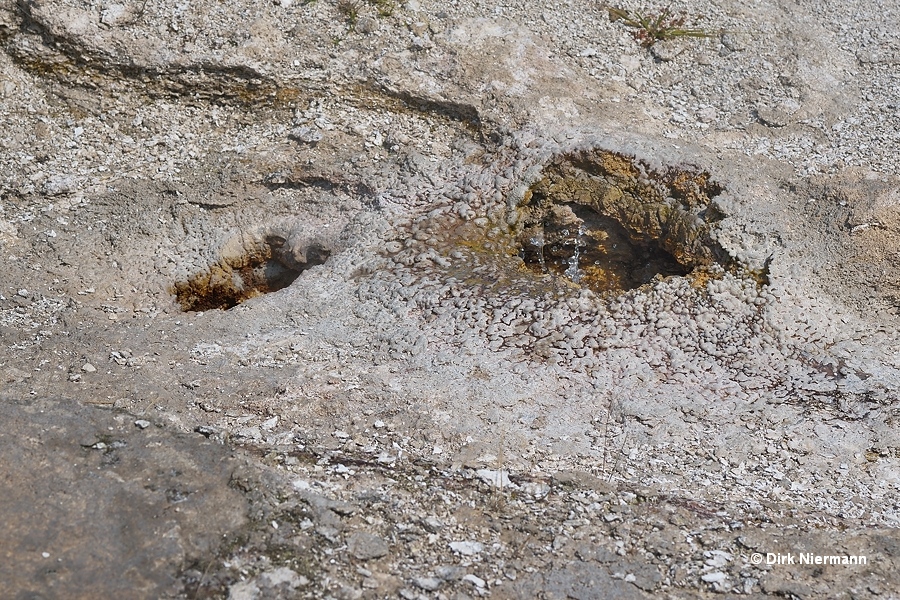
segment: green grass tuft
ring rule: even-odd
[[[674,13],[669,5],[657,14],[638,12],[632,13],[626,10],[614,7],[608,7],[610,22],[620,22],[633,29],[632,36],[646,48],[653,46],[655,42],[683,37],[708,38],[714,37],[718,34],[700,28],[684,27],[686,20],[684,13],[675,13]]]

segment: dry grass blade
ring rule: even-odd
[[[630,14],[625,10],[613,7],[608,7],[609,18],[611,22],[615,22],[619,20],[623,20],[627,24],[631,26],[639,26],[630,16]]]

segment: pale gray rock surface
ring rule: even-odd
[[[644,47],[599,4],[302,2],[101,3],[76,0],[1,1],[0,6],[0,249],[3,253],[0,317],[4,467],[4,588],[19,596],[93,594],[194,598],[557,597],[891,597],[899,587],[900,465],[897,249],[900,238],[895,3],[692,2],[684,6],[687,22],[712,34]],[[615,245],[631,275],[657,260],[655,250],[716,259],[702,269],[644,277],[633,290],[594,290],[565,243],[585,238],[631,240],[642,263]],[[867,565],[756,565],[753,554],[865,555]],[[561,254],[574,275],[541,273],[531,250]],[[551,187],[567,197],[551,207],[533,204]],[[63,482],[70,482],[63,502],[49,505]]]

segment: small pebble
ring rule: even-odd
[[[424,590],[429,591],[434,591],[438,589],[441,584],[441,580],[433,577],[418,577],[413,579],[413,583],[418,587]]]
[[[470,556],[477,554],[483,551],[483,544],[473,541],[463,541],[459,542],[451,542],[450,545],[451,550],[461,555]]]

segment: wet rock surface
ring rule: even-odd
[[[3,590],[12,597],[291,598],[892,597],[898,587],[898,431],[897,156],[888,133],[898,129],[892,49],[896,6],[696,3],[685,8],[690,24],[725,34],[644,48],[600,6],[472,3],[120,3],[38,0],[0,3],[0,247],[3,253],[0,304]],[[796,565],[799,554],[866,558],[866,564]],[[766,555],[794,555],[794,563],[767,564]]]
[[[643,166],[623,156],[603,151],[578,153],[547,167],[544,178],[526,192],[519,241],[523,260],[540,272],[553,272],[599,292],[618,292],[639,287],[658,276],[685,275],[694,269],[732,261],[709,237],[710,225],[724,217],[710,202],[722,189],[708,179],[710,174],[672,168],[665,174],[649,172]]]

